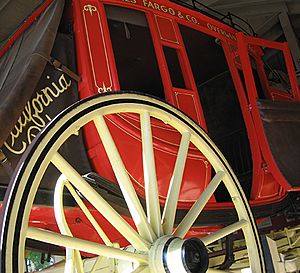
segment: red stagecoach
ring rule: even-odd
[[[193,5],[160,0],[78,0],[71,1],[47,0],[35,7],[35,1],[23,1],[32,13],[26,17],[26,10],[8,9],[6,13],[8,27],[18,26],[10,38],[2,43],[0,64],[0,133],[1,160],[0,171],[2,210],[1,243],[1,273],[30,272],[24,260],[31,249],[66,257],[60,266],[48,268],[42,272],[230,272],[227,270],[250,270],[257,273],[270,272],[265,262],[263,250],[256,224],[269,216],[281,217],[281,226],[270,219],[270,228],[284,228],[286,215],[296,204],[300,182],[299,86],[288,44],[264,40],[256,37],[251,27],[242,19],[231,14],[223,15],[193,1]],[[16,18],[27,18],[20,23]],[[289,224],[297,224],[297,218]]]

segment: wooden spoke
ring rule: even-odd
[[[191,227],[205,206],[211,197],[222,180],[224,176],[224,172],[220,171],[216,173],[216,174],[209,184],[205,190],[191,208],[177,227],[174,233],[174,236],[177,236],[183,238]]]
[[[155,162],[154,155],[152,137],[152,132],[151,127],[150,116],[149,112],[144,112],[140,115],[141,123],[142,142],[143,156],[143,161],[144,177],[145,189],[147,212],[148,220],[153,229],[155,233],[158,237],[164,234],[163,233],[161,222],[161,214],[158,193],[158,188],[157,183]]]
[[[217,231],[202,238],[201,239],[202,241],[206,246],[220,239],[225,237],[230,234],[235,232],[243,228],[248,225],[248,222],[245,220],[241,220],[237,222],[223,228]]]
[[[142,265],[140,266],[130,273],[145,273],[149,272],[149,267],[146,265]]]
[[[54,210],[56,222],[61,233],[61,234],[73,237],[73,235],[68,225],[66,218],[65,218],[63,202],[63,192],[64,186],[66,179],[63,174],[61,175],[56,184],[54,194]],[[73,272],[75,267],[77,272],[80,273],[84,273],[83,263],[81,258],[80,251],[69,248],[66,248],[66,260],[65,273],[69,272]]]
[[[101,262],[103,258],[103,256],[99,256],[96,260],[90,272],[91,273],[95,273],[97,269],[98,265],[100,265]]]
[[[148,258],[146,255],[138,254],[123,250],[118,249],[93,242],[60,234],[51,231],[35,228],[30,227],[27,229],[27,233],[26,237],[35,240],[55,245],[73,249],[86,252],[97,255],[100,255],[108,258],[112,258],[134,262],[144,263],[148,264]]]
[[[156,237],[151,227],[148,222],[144,211],[138,198],[129,176],[113,139],[103,117],[99,115],[94,119],[94,123],[96,127],[103,144],[106,152],[111,164],[115,174],[123,195],[136,226],[140,235],[149,242],[153,242],[156,238]]]
[[[179,148],[175,165],[169,188],[165,206],[164,208],[162,220],[164,233],[170,235],[172,232],[174,224],[178,201],[184,170],[186,160],[190,141],[190,132],[183,132]]]
[[[146,241],[125,221],[109,204],[106,200],[101,197],[99,193],[94,190],[81,176],[59,153],[55,153],[52,158],[51,161],[57,168],[60,172],[66,176],[67,178],[83,195],[114,227],[116,227],[119,232],[136,248],[142,251],[149,250],[150,244]]]
[[[83,212],[95,229],[98,234],[106,245],[109,246],[113,246],[113,244],[93,216],[82,200],[78,195],[75,190],[73,186],[67,181],[65,185]]]

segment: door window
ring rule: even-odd
[[[150,94],[163,99],[165,99],[162,81],[160,74],[152,40],[146,17],[143,12],[115,6],[106,5],[105,7],[111,39],[121,90],[137,91]]]
[[[270,88],[274,89],[280,92],[291,94],[291,87],[283,53],[281,50],[271,49],[273,48],[267,48],[263,57],[261,58],[263,59],[265,72],[270,86]]]
[[[168,67],[169,72],[172,83],[172,86],[178,88],[186,88],[184,81],[184,80],[178,57],[178,55],[176,49],[170,47],[164,46],[163,47],[163,48],[166,60]]]

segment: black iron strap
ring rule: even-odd
[[[49,57],[48,62],[56,68],[56,69],[61,71],[68,75],[70,77],[78,82],[81,81],[81,77],[75,73],[67,67],[64,65],[58,60],[50,56],[50,59]]]
[[[34,53],[31,55],[36,55],[43,58],[44,59],[50,64],[55,67],[55,69],[59,70],[63,72],[73,79],[78,82],[81,81],[81,77],[67,67],[58,60],[53,57],[49,56],[45,56],[39,53]]]

